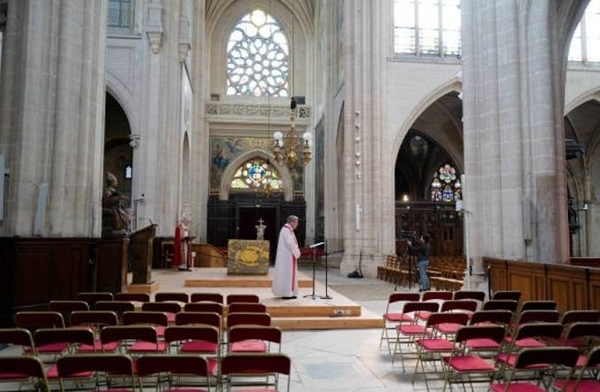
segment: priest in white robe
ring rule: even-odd
[[[275,266],[273,272],[273,278],[272,291],[274,295],[286,299],[293,299],[297,298],[298,288],[297,265],[297,261],[300,256],[300,251],[294,231],[298,225],[298,216],[291,215],[287,218],[287,222],[280,231],[276,255]]]

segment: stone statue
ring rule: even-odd
[[[132,218],[132,215],[130,211],[123,206],[127,199],[127,198],[117,190],[118,181],[115,175],[107,171],[106,178],[106,189],[102,198],[103,217],[102,226],[102,237],[119,236],[126,236],[130,234],[130,226]]]
[[[259,225],[256,225],[255,227],[257,231],[257,240],[261,240],[260,241],[264,240],[264,233],[267,226],[263,224],[264,220],[263,222],[262,218],[258,220]]]

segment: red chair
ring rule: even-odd
[[[29,356],[0,356],[0,383],[19,383],[18,391],[27,386],[29,387],[25,390],[32,390],[51,391],[45,373],[44,368],[41,362],[38,358]],[[11,387],[14,389],[14,385]]]
[[[462,300],[449,300],[442,303],[440,308],[440,312],[462,312],[471,315],[477,310],[478,304],[476,300],[468,299]]]
[[[385,312],[383,315],[383,320],[384,324],[381,331],[379,347],[381,347],[382,342],[385,341],[388,346],[388,351],[390,355],[392,354],[391,349],[390,342],[396,339],[389,336],[390,330],[395,330],[396,326],[401,323],[408,323],[412,322],[412,315],[402,313],[402,306],[407,302],[418,302],[420,299],[420,293],[404,292],[394,292],[389,296]]]
[[[505,337],[505,346],[502,353],[497,356],[497,363],[502,370],[515,366],[516,357],[521,350],[528,348],[540,348],[547,347],[549,342],[554,342],[558,340],[562,334],[563,328],[562,324],[558,323],[529,323],[521,325],[513,335]]]
[[[64,320],[68,322],[70,318],[70,314],[74,311],[85,311],[89,310],[89,306],[87,302],[83,301],[56,300],[52,300],[48,306],[48,310],[58,312],[62,314]]]
[[[596,310],[570,310],[566,311],[560,319],[560,322],[564,325],[569,325],[576,322],[596,322],[600,321],[600,311]]]
[[[144,389],[143,381],[143,377],[156,376],[154,384],[158,386],[161,391],[173,391],[208,392],[211,386],[210,375],[208,367],[208,361],[204,358],[197,356],[161,355],[151,355],[138,358],[136,362],[136,367],[140,389]],[[198,383],[206,385],[206,389],[198,387]]]
[[[587,392],[600,391],[600,380],[598,380],[598,373],[600,370],[600,346],[599,346],[592,349],[589,354],[583,357],[583,361],[579,360],[575,370],[571,375],[569,380],[558,380],[554,382],[553,386],[560,391],[571,392]]]
[[[132,302],[128,301],[116,301],[100,301],[96,302],[94,306],[94,310],[101,311],[111,311],[116,313],[119,320],[121,320],[122,314],[127,311],[135,311],[135,306]]]
[[[15,313],[15,323],[17,327],[27,329],[31,331],[34,331],[41,328],[65,328],[65,325],[63,317],[60,312],[48,311],[24,311]]]
[[[174,302],[189,303],[189,297],[187,293],[179,292],[159,292],[155,294],[154,302]]]
[[[60,382],[61,391],[71,390],[71,383],[76,383],[77,387],[82,387],[86,390],[97,390],[97,385],[105,385],[107,389],[102,389],[103,392],[116,392],[135,391],[134,364],[132,360],[129,356],[116,354],[107,354],[103,355],[83,355],[65,356],[58,359],[57,364],[57,370]]]
[[[522,350],[516,357],[510,372],[508,372],[508,376],[498,383],[492,383],[490,386],[490,391],[495,392],[503,392],[507,391],[516,392],[544,392],[548,390],[546,384],[543,387],[538,384],[545,382],[541,375],[542,372],[550,371],[558,377],[561,374],[570,374],[563,372],[558,372],[552,371],[559,366],[570,368],[574,367],[580,354],[576,349],[567,347],[539,347],[537,348],[530,348]],[[560,380],[555,380],[555,382],[560,382]]]
[[[167,301],[165,302],[147,302],[142,304],[142,311],[164,312],[167,314],[169,323],[175,323],[175,315],[181,311],[181,307],[180,303]]]
[[[167,353],[167,344],[163,341],[159,341],[157,333],[155,328],[150,326],[135,326],[107,326],[100,331],[100,337],[103,346],[111,343],[118,342],[120,353],[123,353],[135,355],[153,353]]]
[[[245,302],[258,303],[260,302],[259,297],[258,295],[252,294],[229,294],[226,298],[226,304],[228,305],[235,302]]]
[[[223,295],[219,293],[201,293],[196,292],[198,293],[192,293],[190,296],[190,302],[195,302],[208,301],[223,304],[224,300]]]
[[[256,325],[271,326],[271,316],[267,313],[234,313],[229,315],[228,314],[226,321],[227,325],[227,329],[231,328],[238,325]]]
[[[532,310],[556,310],[557,306],[556,302],[553,300],[533,300],[531,301],[525,301],[521,306],[520,312]]]
[[[506,328],[510,323],[513,317],[513,313],[507,310],[480,310],[472,314],[470,320],[469,324],[472,325],[486,324],[489,325],[500,325]]]
[[[111,311],[76,311],[71,313],[70,320],[71,328],[82,327],[87,328],[93,332],[95,337],[94,345],[86,345],[84,344],[79,346],[79,352],[95,353],[98,352],[113,352],[119,347],[117,342],[110,343],[106,346],[103,346],[100,339],[99,334],[100,329],[106,326],[113,326],[118,325],[118,318],[116,313]]]
[[[450,354],[454,347],[453,339],[447,337],[454,334],[460,328],[467,325],[469,318],[466,313],[462,313],[440,312],[442,313],[431,313],[423,329],[422,335],[414,341],[417,349],[417,359],[412,377],[413,385],[418,374],[421,373],[425,382],[427,391],[429,391],[428,378],[428,374],[437,373],[437,366],[435,366],[436,371],[432,372],[426,372],[424,365],[425,361],[439,362],[444,354]]]
[[[114,296],[114,300],[117,301],[140,302],[141,303],[147,302],[150,302],[150,295],[146,293],[139,293],[119,292],[121,293],[116,293]]]
[[[101,301],[111,301],[115,298],[111,292],[80,292],[77,296],[78,300],[87,302],[90,308],[94,307],[96,302]]]
[[[169,323],[167,313],[163,312],[143,311],[134,311],[132,312],[127,312],[123,313],[122,321],[122,325],[145,325],[154,327],[159,337],[163,337],[165,329],[168,327]]]
[[[176,325],[206,325],[214,327],[221,331],[222,327],[222,319],[220,315],[216,313],[212,312],[181,312],[176,315],[175,322]]]
[[[194,354],[199,354],[205,356],[208,362],[208,374],[215,377],[218,377],[218,366],[220,359],[220,333],[215,327],[207,326],[170,326],[165,331],[165,342],[171,347],[176,347],[176,354],[183,354],[187,355]]]
[[[94,335],[92,331],[88,329],[66,328],[51,328],[49,329],[39,329],[33,334],[34,346],[34,351],[36,355],[52,355],[56,357],[65,354],[72,354],[77,352],[80,345],[94,345]]]
[[[270,387],[277,391],[290,391],[290,380],[291,362],[290,358],[282,354],[231,354],[224,357],[222,361],[221,370],[221,374],[225,376],[224,387],[228,388],[241,387],[235,389],[236,392],[257,391],[271,391]],[[280,380],[279,375],[284,375],[287,380],[284,384],[284,388],[279,388]],[[248,378],[255,378],[250,386],[248,386]],[[261,385],[262,389],[258,389],[257,384]],[[272,375],[266,378],[265,375]],[[242,387],[246,385],[247,389]]]
[[[281,352],[282,334],[281,330],[277,327],[269,326],[253,326],[242,325],[229,328],[228,339],[228,353],[254,353]]]
[[[577,349],[583,350],[593,345],[593,341],[600,339],[600,322],[576,322],[567,326],[565,331],[557,343],[558,345],[579,348]]]
[[[392,353],[392,365],[395,361],[396,354],[399,353],[401,360],[403,372],[405,371],[404,358],[404,354],[407,352],[402,351],[402,345],[410,346],[410,345],[414,344],[415,339],[424,335],[425,329],[425,325],[418,323],[419,318],[415,315],[426,312],[430,315],[433,313],[438,311],[440,305],[436,302],[406,302],[403,307],[402,313],[407,315],[412,318],[412,323],[402,323],[396,326],[396,339],[394,349]]]
[[[495,300],[490,300],[483,303],[482,310],[506,310],[516,314],[518,307],[518,302],[514,300],[499,300],[493,299]]]
[[[449,291],[426,291],[428,292],[423,292],[422,299],[423,302],[432,301],[439,303],[446,301],[452,300],[453,296],[453,292]],[[417,313],[417,317],[422,321],[426,321],[428,317],[431,312],[423,311]]]
[[[493,294],[492,299],[493,300],[513,300],[517,302],[519,301],[521,296],[521,291],[507,290],[505,291],[498,291]]]
[[[209,301],[202,301],[200,302],[192,302],[185,304],[184,309],[185,312],[208,312],[217,313],[221,316],[223,316],[224,312],[222,303],[215,302]]]
[[[474,291],[460,290],[462,291],[458,291],[454,292],[453,299],[456,300],[469,300],[467,299],[475,300],[481,303],[483,303],[485,300],[486,295],[484,291]]]
[[[23,328],[10,328],[6,329],[0,329],[0,343],[8,346],[18,348],[19,354],[32,354],[34,346],[33,339],[31,332],[27,329]]]
[[[266,305],[259,303],[249,303],[235,302],[228,305],[228,314],[237,313],[267,313]]]
[[[466,326],[458,330],[455,336],[453,348],[450,355],[442,358],[445,371],[443,392],[447,386],[456,383],[464,384],[468,382],[470,386],[474,382],[478,382],[489,383],[492,376],[496,373],[497,369],[492,361],[482,355],[482,353],[498,352],[504,338],[505,328],[499,325],[478,325],[474,326]]]

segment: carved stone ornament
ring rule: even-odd
[[[147,33],[149,40],[151,50],[153,54],[158,54],[161,52],[163,44],[163,33],[161,32],[147,32]]]

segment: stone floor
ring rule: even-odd
[[[395,390],[400,391],[426,391],[426,385],[422,380],[418,380],[412,385],[411,378],[415,362],[412,358],[405,361],[407,370],[404,374],[398,361],[393,366],[386,346],[379,348],[380,329],[360,329],[362,330],[284,331],[283,338],[282,351],[292,358],[291,392],[366,391],[371,392]],[[339,270],[334,269],[328,273],[328,286],[357,302],[370,311],[380,314],[384,312],[388,296],[394,289],[395,285],[372,279],[352,279],[340,275]],[[437,391],[442,389],[442,381],[429,381],[429,391]],[[315,279],[324,283],[325,274],[323,270],[317,270]],[[475,386],[474,392],[487,391],[487,385]],[[0,390],[15,390],[14,386],[0,384]],[[1,350],[0,355],[9,355],[11,350]],[[459,385],[452,390],[463,389]],[[418,290],[414,287],[409,290]]]

